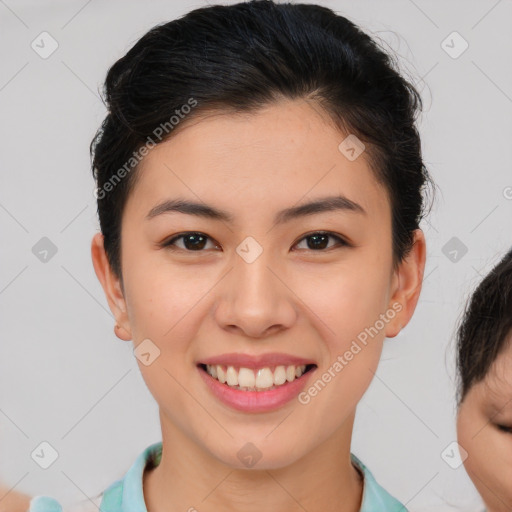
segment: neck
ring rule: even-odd
[[[267,510],[285,512],[302,512],[306,510],[322,510],[326,512],[358,512],[362,503],[363,479],[358,469],[351,463],[350,444],[355,411],[333,435],[301,458],[284,467],[268,469],[234,469],[215,458],[177,428],[161,414],[163,448],[161,462],[156,468],[145,471],[143,479],[144,497],[148,512],[166,512],[189,511],[214,512],[221,510],[228,512],[261,512],[263,506]]]

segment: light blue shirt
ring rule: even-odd
[[[151,467],[159,463],[163,444],[159,442],[151,445],[140,454],[122,479],[118,480],[109,486],[102,495],[100,507],[101,512],[147,512],[143,492],[143,474],[146,467]],[[364,476],[363,494],[360,512],[408,512],[405,506],[393,497],[378,484],[369,470],[355,455],[351,454],[352,461],[361,471]],[[62,508],[58,502],[52,498],[44,496],[36,496],[31,501],[29,512],[62,512]],[[96,506],[90,510],[98,510]]]

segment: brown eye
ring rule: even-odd
[[[183,250],[189,252],[205,252],[201,250],[204,249],[210,239],[207,235],[199,232],[189,232],[181,234],[162,244],[162,247],[168,248],[172,250]],[[179,248],[176,244],[176,241],[180,240],[181,238],[183,242],[183,246]],[[214,248],[218,246],[214,244]]]
[[[327,248],[332,248],[333,246],[328,247],[329,239],[337,240],[339,246],[348,246],[349,244],[344,240],[340,237],[329,232],[316,232],[302,238],[299,243],[304,240],[308,240],[306,249],[317,251],[321,251]]]

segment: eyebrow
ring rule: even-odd
[[[273,226],[285,223],[293,219],[308,216],[319,213],[337,211],[347,211],[366,215],[366,212],[361,205],[341,195],[319,198],[307,203],[287,208],[280,211],[275,215]],[[145,219],[149,220],[163,214],[176,212],[231,223],[234,221],[234,216],[228,212],[206,204],[183,199],[168,199],[152,208],[147,215]]]

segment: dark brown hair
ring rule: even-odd
[[[355,134],[367,147],[366,155],[378,181],[384,185],[391,204],[394,263],[400,262],[412,247],[413,235],[424,213],[423,190],[430,178],[422,160],[420,138],[415,125],[416,116],[421,109],[421,99],[414,86],[401,76],[393,59],[351,21],[323,6],[294,3],[275,3],[269,0],[254,0],[231,5],[213,5],[194,10],[179,19],[153,27],[121,58],[109,69],[104,86],[104,95],[108,113],[90,146],[93,174],[97,182],[98,214],[108,260],[115,275],[121,279],[120,248],[121,219],[125,203],[136,181],[137,155],[150,138],[155,144],[155,131],[174,117],[182,125],[205,111],[253,112],[282,98],[313,100],[343,132]],[[156,143],[163,142],[174,134],[175,130],[169,129]],[[133,170],[127,169],[126,162],[134,162]]]
[[[486,276],[475,290],[467,304],[457,332],[457,353],[458,391],[457,401],[460,406],[471,386],[483,380],[498,356],[512,340],[512,248],[502,259]]]

